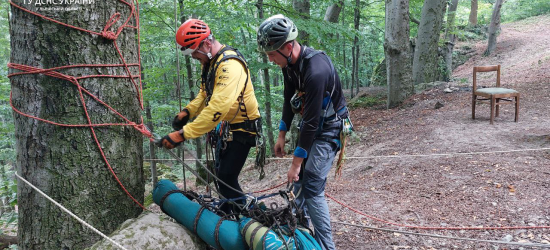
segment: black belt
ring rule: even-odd
[[[251,120],[247,120],[243,122],[240,123],[230,124],[230,130],[235,130],[242,129],[246,131],[253,132],[261,132],[261,118],[256,118],[258,119]]]

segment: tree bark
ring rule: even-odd
[[[339,1],[329,6],[326,11],[325,15],[324,20],[333,23],[337,23],[339,18],[339,16],[344,5],[344,0],[337,0]]]
[[[387,108],[394,108],[403,102],[407,97],[413,93],[414,89],[414,85],[412,81],[411,49],[409,45],[410,30],[409,21],[409,0],[386,0],[385,40],[384,45],[386,64],[388,92],[387,104]]]
[[[500,28],[500,11],[504,0],[496,0],[494,7],[488,32],[488,45],[487,49],[484,53],[485,57],[489,55],[495,50],[497,42],[497,34]]]
[[[478,0],[471,0],[471,9],[469,17],[469,24],[470,26],[474,26],[477,25],[478,17]]]
[[[421,21],[418,30],[418,36],[413,59],[413,80],[415,84],[436,81],[438,74],[438,42],[444,14],[446,5],[446,1],[436,0],[425,0],[422,10]]]
[[[445,71],[444,80],[449,81],[451,77],[452,73],[452,55],[454,47],[455,39],[456,38],[454,20],[455,22],[456,11],[458,3],[458,0],[452,0],[449,7],[448,12],[447,19],[446,36],[445,34],[446,40],[444,49],[445,59],[445,66],[446,64]]]
[[[194,88],[193,73],[192,64],[189,56],[185,56],[185,62],[187,75],[187,79],[189,90],[189,101],[193,100],[195,98],[195,94],[193,90]],[[203,138],[202,136],[193,140],[195,144],[196,150],[196,164],[195,162],[196,169],[200,169],[197,167],[203,164],[199,161],[202,159],[203,153],[201,139]],[[181,23],[185,22],[187,20],[183,11],[185,9],[184,6],[184,1],[182,0],[178,0],[179,2],[179,8],[181,11]],[[197,185],[202,185],[201,181],[196,180]]]
[[[264,89],[266,103],[265,104],[265,117],[269,147],[271,150],[271,156],[275,156],[274,145],[274,139],[272,123],[271,110],[271,89],[269,72],[269,68],[264,68],[263,71]],[[257,5],[260,20],[264,20],[263,0],[258,0]],[[266,55],[263,53],[261,53],[262,61],[264,65],[268,63]],[[267,133],[264,133],[264,137],[265,135]]]
[[[359,44],[358,37],[359,36],[355,35],[352,50],[352,73],[351,94],[351,98],[353,98],[358,91],[359,85],[358,73],[359,55]],[[355,2],[354,21],[354,28],[358,33],[359,31],[360,13],[360,0],[356,0]],[[356,88],[355,94],[354,91],[354,85]]]
[[[310,17],[310,0],[293,0],[292,2],[294,10],[298,13],[299,13],[301,18],[305,19],[309,19]],[[301,42],[300,43],[305,45],[309,45],[309,35],[304,29],[300,29],[300,27],[298,27],[299,34],[297,39]]]
[[[152,182],[153,187],[157,184],[158,180],[157,173],[156,149],[157,147],[154,142],[150,141],[149,144],[149,152],[151,160],[150,161],[151,166],[150,167],[151,173],[151,177],[150,181]],[[147,126],[151,133],[154,133],[154,126],[151,111],[150,103],[147,99],[147,101],[145,101],[145,110],[147,122]],[[148,88],[146,82],[147,84],[146,76],[144,72],[142,66],[142,80],[144,84],[144,89]],[[144,64],[148,64],[146,60],[142,60]]]
[[[81,218],[105,234],[109,234],[127,219],[137,217],[143,211],[123,191],[110,172],[91,133],[91,129],[86,127],[60,127],[14,113],[17,158],[16,165],[19,174]],[[65,65],[88,64],[122,64],[112,41],[103,37],[76,30],[38,17],[11,6],[11,62],[46,69]],[[18,187],[19,217],[18,231],[20,249],[83,249],[102,238],[70,217],[29,187],[21,183]],[[67,81],[41,74],[28,74],[10,77],[14,106],[23,112],[60,123],[71,124],[87,124],[76,86]],[[122,183],[138,202],[143,203],[144,189],[142,135],[129,125],[94,128],[105,155]],[[93,5],[75,4],[76,12],[45,8],[20,0],[13,0],[15,4],[59,21],[98,32],[102,30],[116,9],[122,17],[112,26],[115,32],[130,15],[130,7],[122,3],[114,1],[108,4],[97,1]],[[140,106],[136,89],[128,78],[111,78],[95,77],[78,80],[83,87],[117,110],[132,122],[141,123]],[[138,63],[137,30],[125,28],[116,41],[127,63]],[[88,95],[84,94],[85,104],[93,123],[119,123],[124,121]],[[85,67],[59,71],[67,75],[80,76],[103,74],[127,76],[124,68],[103,67],[95,68]],[[139,67],[130,67],[131,75],[139,75]],[[20,72],[10,68],[10,73]],[[135,19],[128,24],[136,25]]]
[[[157,159],[156,152],[156,147],[157,147],[154,142],[149,142],[149,148],[151,160],[151,167],[150,165],[151,173],[151,181],[154,187],[155,187],[158,181],[157,173],[157,169],[156,162],[157,164],[156,157]],[[148,127],[152,133],[154,132],[154,128],[152,120],[151,110],[149,101],[146,101],[146,108],[145,106],[146,112],[146,117],[148,121],[147,124]]]

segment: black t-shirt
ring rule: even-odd
[[[302,45],[297,62],[282,69],[284,77],[284,100],[282,116],[282,120],[285,124],[287,128],[291,124],[294,114],[290,105],[290,100],[297,90],[305,93],[304,97],[303,122],[300,132],[298,146],[303,149],[308,153],[315,138],[316,132],[318,128],[321,116],[323,116],[323,99],[333,94],[331,100],[336,111],[345,111],[345,113],[339,113],[341,117],[347,117],[347,109],[344,109],[347,104],[344,96],[342,92],[342,86],[336,70],[333,71],[332,63],[326,54],[322,53],[315,55],[309,59],[303,60],[308,55],[316,50]],[[301,67],[299,63],[304,63]]]

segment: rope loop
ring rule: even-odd
[[[12,96],[10,92],[10,105],[15,112],[23,116],[58,126],[71,127],[89,127],[91,132],[103,160],[116,181],[129,198],[144,210],[148,210],[143,205],[132,196],[119,179],[117,174],[110,164],[95,133],[94,127],[105,126],[132,126],[144,135],[151,138],[152,134],[143,123],[143,118],[141,118],[141,124],[138,125],[126,117],[103,101],[97,96],[91,93],[78,82],[82,79],[102,77],[117,78],[128,78],[132,83],[137,93],[137,98],[141,109],[143,110],[140,51],[139,11],[138,0],[132,0],[130,4],[124,0],[117,0],[129,6],[131,14],[124,20],[115,33],[111,29],[121,18],[121,14],[117,12],[110,16],[102,31],[93,31],[65,23],[27,9],[15,4],[10,0],[9,2],[12,6],[30,14],[60,25],[66,27],[81,31],[113,41],[113,46],[120,58],[121,64],[83,64],[60,66],[48,69],[43,69],[26,65],[12,63],[8,63],[8,67],[14,69],[22,71],[8,74],[9,78],[22,75],[33,74],[40,74],[68,81],[75,85],[78,90],[79,99],[82,104],[83,110],[87,120],[87,124],[63,124],[48,120],[22,112],[13,105]],[[127,28],[137,30],[137,55],[138,63],[127,64],[122,52],[115,41],[122,31]],[[85,99],[84,94],[101,104],[125,121],[124,123],[112,123],[94,124],[88,112]],[[62,73],[57,71],[65,69],[79,68],[82,67],[124,67],[126,75],[89,75],[77,77]],[[139,74],[133,76],[129,68],[131,66],[138,66]],[[133,17],[137,26],[127,25]],[[134,79],[134,77],[139,78],[139,86]]]
[[[121,14],[117,12],[118,13],[113,14],[107,22],[104,28],[101,33],[101,36],[109,40],[113,40],[113,41],[117,39],[118,35],[112,31],[110,31],[110,29],[114,24],[120,20],[120,18]]]

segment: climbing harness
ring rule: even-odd
[[[256,155],[255,168],[259,170],[259,178],[262,179],[265,177],[264,165],[265,167],[265,137],[263,139],[261,118],[253,120],[249,119],[247,109],[244,100],[244,94],[248,84],[249,76],[248,65],[242,54],[236,49],[226,45],[213,57],[214,65],[204,65],[201,77],[202,81],[202,85],[207,95],[205,103],[207,107],[213,92],[215,80],[215,75],[221,63],[230,59],[234,59],[240,62],[243,66],[247,75],[243,89],[239,94],[238,101],[239,108],[234,117],[225,124],[219,125],[212,131],[208,135],[208,143],[214,159],[215,165],[218,166],[220,152],[225,149],[228,142],[233,140],[233,135],[232,131],[241,129],[248,132],[256,134]],[[231,123],[240,111],[246,119],[243,123]],[[225,51],[234,51],[237,55],[227,55]],[[205,69],[209,66],[209,70]]]
[[[323,51],[315,50],[306,55],[303,55],[308,47],[304,46],[298,68],[300,73],[302,73],[305,62],[306,63],[313,57],[320,54],[325,55],[331,68],[330,77],[332,80],[333,86],[331,91],[325,90],[325,96],[323,99],[322,110],[322,114],[320,118],[319,125],[315,139],[323,140],[334,143],[340,148],[340,152],[338,158],[336,166],[335,174],[340,176],[345,160],[345,147],[348,137],[353,133],[353,125],[350,118],[348,107],[343,107],[338,110],[337,111],[332,99],[336,86],[336,72],[333,64],[330,58]],[[304,87],[302,81],[302,75],[299,76],[294,73],[298,81],[298,87],[295,94],[291,97],[290,104],[292,111],[296,114],[303,114],[304,109],[305,97]],[[342,129],[338,135],[329,135],[323,134],[323,127],[326,126],[333,127],[335,122],[341,122],[337,125]],[[300,121],[300,127],[302,125]],[[345,117],[343,116],[349,114]]]

